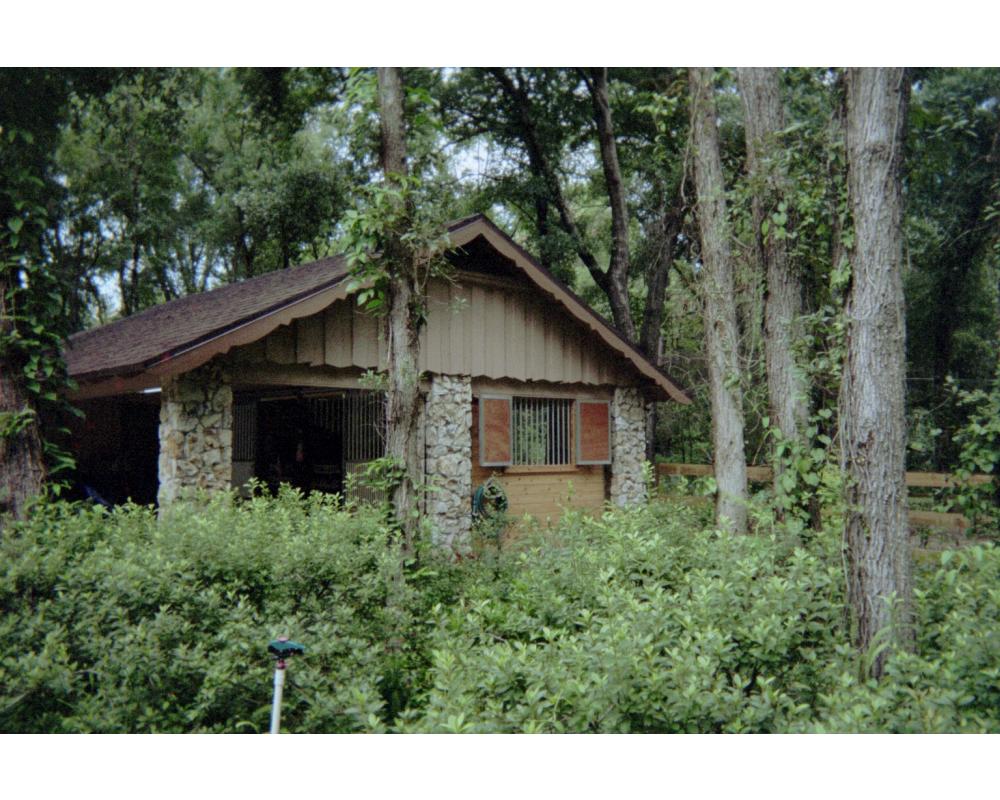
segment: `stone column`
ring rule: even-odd
[[[193,490],[225,491],[230,488],[232,476],[233,393],[225,372],[219,366],[208,365],[170,380],[162,386],[159,434],[160,445],[158,503],[162,507]]]
[[[646,487],[643,475],[643,465],[645,461],[646,417],[646,404],[640,390],[633,388],[617,388],[611,405],[612,441],[612,469],[610,494],[612,503],[621,507],[646,503]]]
[[[469,546],[471,526],[472,462],[471,426],[472,422],[472,401],[471,378],[467,376],[433,375],[429,392],[426,399],[426,425],[425,429],[426,479],[432,488],[427,497],[428,516],[432,527],[434,544],[452,550],[464,550]]]

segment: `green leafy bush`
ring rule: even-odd
[[[698,531],[687,510],[661,505],[645,510],[610,514],[599,520],[571,519],[559,532],[559,546],[547,540],[511,559],[493,585],[473,585],[456,607],[442,614],[433,641],[434,669],[426,696],[397,722],[400,730],[487,732],[540,731],[642,732],[1000,731],[1000,574],[1000,550],[987,546],[950,554],[918,571],[915,609],[920,632],[916,654],[895,653],[889,677],[879,684],[860,680],[862,660],[849,644],[839,535],[821,534],[804,550],[791,535],[734,536],[712,530]]]
[[[1000,499],[1000,477],[997,468],[1000,463],[1000,362],[998,362],[997,372],[989,391],[981,390],[963,391],[950,379],[950,388],[959,406],[968,409],[969,416],[967,422],[953,434],[953,442],[960,446],[958,466],[952,470],[957,484],[942,492],[943,508],[956,508],[972,521],[972,533],[991,536],[1000,541],[1000,515],[996,512]],[[973,483],[972,478],[976,473],[994,476],[991,483]]]
[[[109,512],[64,504],[46,505],[0,543],[0,642],[0,731],[261,731],[267,729],[272,665],[265,652],[266,641],[285,632],[307,645],[307,655],[291,664],[283,718],[288,729],[301,732],[400,731],[804,732],[809,731],[1000,731],[1000,548],[987,546],[947,553],[917,569],[915,603],[918,632],[916,653],[895,653],[882,683],[859,680],[861,659],[848,644],[839,535],[819,532],[805,544],[776,524],[768,535],[734,536],[701,527],[694,509],[662,503],[592,519],[569,513],[560,526],[503,551],[491,549],[454,565],[423,552],[398,583],[398,553],[378,515],[346,513],[331,500],[284,491],[278,498],[256,497],[242,504],[224,496],[201,506],[175,506],[159,520],[148,508],[128,507]]]
[[[796,718],[807,719],[816,698],[816,676],[832,653],[841,623],[839,571],[820,558],[771,538],[731,536],[716,532],[696,532],[688,510],[659,505],[649,510],[612,513],[598,520],[574,519],[560,530],[560,546],[544,541],[515,557],[493,585],[472,587],[457,607],[442,617],[434,641],[434,682],[420,711],[404,714],[399,726],[404,730],[670,732],[774,730]]]
[[[283,718],[290,730],[352,731],[381,729],[408,697],[422,669],[425,604],[449,600],[456,571],[446,565],[413,573],[392,604],[387,599],[398,556],[377,516],[346,513],[330,499],[318,494],[305,499],[288,489],[278,498],[258,497],[241,504],[224,495],[201,507],[176,506],[159,521],[150,509],[129,506],[111,512],[62,504],[39,507],[30,521],[0,543],[0,642],[0,731],[256,731],[267,730],[273,666],[266,654],[267,641],[287,632],[308,644],[308,655],[291,665]]]

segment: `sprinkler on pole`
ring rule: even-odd
[[[274,689],[270,728],[270,734],[279,734],[281,708],[286,666],[286,659],[296,655],[304,655],[305,649],[303,645],[289,640],[288,637],[281,637],[269,643],[268,650],[276,659],[274,678]]]

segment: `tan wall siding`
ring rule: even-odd
[[[589,332],[534,291],[508,286],[471,282],[464,285],[435,281],[429,291],[428,322],[422,335],[421,370],[439,374],[469,375],[480,378],[580,383],[595,386],[635,382],[634,376],[624,375],[612,355],[606,353]],[[321,314],[298,320],[269,334],[257,356],[273,363],[339,367],[385,368],[379,319],[360,310],[352,299],[338,301]]]
[[[472,483],[474,490],[491,476],[495,475],[507,493],[509,505],[508,516],[519,517],[528,514],[542,520],[549,517],[556,519],[560,517],[564,509],[569,508],[596,512],[600,511],[606,499],[605,467],[599,466],[581,466],[555,472],[542,470],[527,472],[518,472],[529,468],[514,468],[502,469],[482,467],[479,462],[478,411],[478,399],[473,399],[472,444]]]

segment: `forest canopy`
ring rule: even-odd
[[[378,124],[356,91],[357,74],[345,69],[244,68],[236,69],[3,70],[0,74],[4,230],[21,234],[16,250],[44,271],[59,299],[49,318],[58,337],[174,298],[337,252],[343,242],[345,213],[366,202],[363,188],[378,179]],[[687,73],[674,68],[499,68],[405,70],[412,170],[424,178],[424,215],[445,221],[473,212],[487,212],[694,393],[696,405],[659,420],[654,452],[681,461],[710,459],[705,362],[696,282],[702,261],[695,217]],[[992,386],[998,353],[998,213],[1000,209],[1000,71],[989,69],[913,69],[904,163],[908,463],[911,468],[951,469],[961,458],[960,432],[975,410],[967,395]],[[850,243],[846,227],[841,74],[834,69],[781,70],[783,127],[766,159],[785,176],[785,195],[762,225],[782,242],[801,281],[803,323],[796,343],[798,364],[811,378],[814,408],[832,407],[836,399],[837,339],[829,336],[847,279],[836,255]],[[737,72],[718,70],[715,94],[731,238],[748,461],[765,461],[767,413],[762,335],[764,283],[755,259],[753,195],[760,179],[749,172]]]

